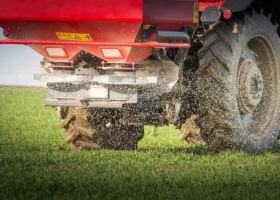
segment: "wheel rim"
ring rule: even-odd
[[[247,44],[243,49],[239,63],[237,79],[237,97],[238,107],[242,123],[242,124],[249,135],[256,138],[262,138],[267,131],[270,130],[270,126],[275,122],[276,107],[278,96],[278,85],[277,80],[278,74],[276,57],[271,44],[263,36],[257,36],[250,39]]]
[[[240,63],[239,70],[240,70],[238,82],[239,86],[238,87],[239,92],[238,95],[238,100],[239,110],[242,115],[253,113],[254,111],[261,101],[263,94],[263,78],[261,72],[256,64],[253,60],[247,59]]]

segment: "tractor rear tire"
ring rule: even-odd
[[[203,47],[198,51],[199,63],[199,67],[196,73],[197,84],[198,88],[196,98],[199,104],[197,123],[201,129],[201,136],[211,150],[215,152],[228,149],[241,150],[250,153],[260,153],[273,150],[277,145],[277,137],[279,132],[280,106],[280,70],[279,66],[280,46],[280,41],[277,32],[278,24],[271,24],[271,15],[266,15],[261,11],[249,10],[238,17],[234,16],[231,20],[226,22],[222,21],[216,24],[205,33]]]
[[[106,127],[102,116],[107,114],[102,112],[98,117],[102,123],[98,124],[94,123],[96,115],[90,111],[86,109],[76,109],[71,106],[68,110],[68,115],[61,121],[60,127],[66,130],[67,134],[66,143],[72,143],[77,150],[85,150],[102,149],[125,150],[136,150],[138,147],[138,142],[143,138],[144,134],[144,126],[142,125],[137,126],[133,125],[123,126],[125,125],[114,125],[111,127]]]

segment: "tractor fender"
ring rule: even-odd
[[[222,6],[222,10],[226,10],[228,9],[232,11],[233,12],[239,12],[247,9],[254,1],[255,0],[226,0],[224,4]]]

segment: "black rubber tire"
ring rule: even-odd
[[[277,137],[279,130],[280,108],[279,104],[280,100],[279,93],[280,95],[280,77],[279,58],[275,56],[280,56],[280,41],[277,32],[278,24],[272,24],[269,15],[264,15],[262,11],[257,11],[249,9],[246,13],[241,13],[237,16],[233,17],[231,21],[223,22],[214,25],[212,29],[205,33],[204,40],[204,46],[198,51],[199,63],[199,67],[196,73],[198,88],[196,98],[199,104],[198,117],[196,121],[201,129],[201,136],[211,150],[215,152],[228,149],[241,150],[250,153],[260,153],[273,150],[277,145]],[[243,126],[237,100],[238,93],[237,82],[237,75],[241,54],[246,44],[254,38],[271,47],[262,52],[264,57],[267,56],[274,62],[267,65],[265,70],[263,62],[258,66],[262,72],[267,74],[267,76],[271,75],[271,85],[264,81],[264,94],[261,101],[254,114],[254,117],[259,114],[254,130],[252,129],[248,130]]]
[[[105,149],[122,150],[136,150],[138,147],[138,142],[143,138],[144,134],[144,126],[142,125],[137,126],[133,125],[126,126],[121,124],[112,126],[111,128],[106,128],[106,119],[109,114],[105,112],[98,115],[95,113],[85,109],[76,109],[71,107],[67,110],[69,111],[67,117],[62,121],[60,126],[65,129],[68,135],[66,142],[74,145],[76,149],[81,150]],[[98,120],[94,120],[97,118],[98,116]],[[96,123],[96,121],[99,122],[101,123]]]

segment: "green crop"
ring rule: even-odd
[[[0,199],[144,199],[160,199],[164,200],[171,199],[280,199],[280,149],[274,152],[257,155],[249,155],[239,152],[226,152],[214,155],[207,152],[205,146],[188,146],[183,142],[179,140],[179,131],[174,129],[173,126],[159,128],[158,135],[154,135],[154,127],[145,127],[145,137],[141,140],[138,151],[112,151],[108,150],[86,151],[72,151],[70,145],[65,144],[65,131],[58,127],[60,122],[54,109],[44,106],[45,89],[24,89],[0,88]]]

